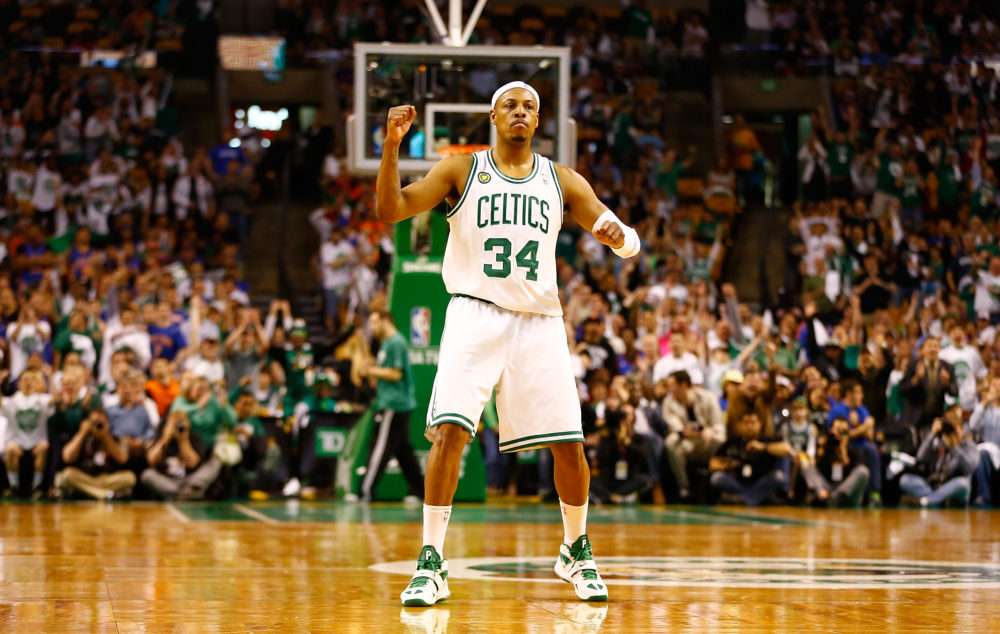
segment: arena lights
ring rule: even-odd
[[[267,131],[277,131],[281,129],[284,121],[288,119],[289,113],[288,108],[282,108],[276,111],[266,110],[257,105],[252,105],[245,111],[242,109],[237,109],[234,113],[236,119],[235,126],[238,130],[242,128],[245,120],[245,125],[250,128]]]

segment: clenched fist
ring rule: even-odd
[[[623,246],[625,238],[623,231],[619,224],[613,221],[607,221],[600,227],[594,229],[593,234],[598,241],[603,244],[612,248],[619,248]]]
[[[386,135],[385,142],[388,144],[398,145],[409,130],[416,116],[417,112],[415,107],[411,105],[403,105],[390,108],[387,118]]]

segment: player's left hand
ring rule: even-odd
[[[603,244],[612,248],[621,248],[624,244],[624,233],[622,229],[616,222],[610,221],[606,221],[601,227],[594,229],[593,234],[598,241]]]

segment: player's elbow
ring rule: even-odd
[[[376,202],[375,209],[376,218],[380,221],[390,223],[398,222],[397,212],[399,205],[392,202],[380,200]]]

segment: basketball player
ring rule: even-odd
[[[523,82],[511,82],[494,92],[489,119],[497,128],[497,147],[477,153],[445,158],[431,168],[426,177],[401,189],[398,168],[398,148],[416,116],[416,109],[408,104],[389,109],[383,156],[377,178],[377,216],[382,221],[399,222],[448,201],[450,230],[443,266],[443,280],[452,298],[448,306],[437,371],[427,416],[428,437],[433,443],[426,471],[422,550],[413,579],[400,596],[404,606],[430,606],[449,597],[447,566],[441,555],[464,445],[472,440],[484,406],[495,386],[500,425],[500,451],[509,452],[548,447],[553,453],[555,482],[562,510],[565,537],[554,569],[558,576],[573,585],[578,598],[606,602],[608,593],[595,564],[586,530],[589,469],[584,453],[580,407],[570,363],[556,281],[555,249],[565,207],[580,225],[624,259],[636,255],[640,248],[638,234],[604,207],[582,175],[531,152],[531,141],[539,123],[539,98],[535,89]]]

